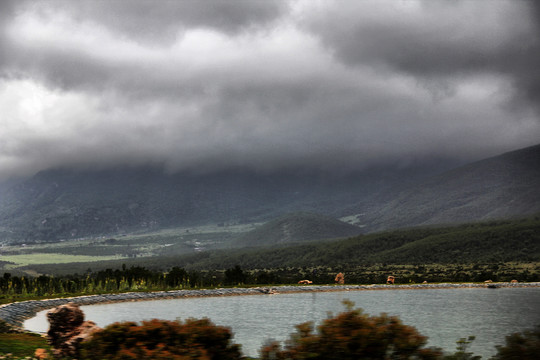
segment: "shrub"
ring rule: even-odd
[[[5,333],[10,333],[15,332],[15,331],[11,325],[2,319],[0,319],[0,334]]]
[[[461,338],[456,342],[457,346],[457,351],[453,354],[444,356],[443,360],[480,360],[482,356],[477,356],[472,353],[467,351],[467,350],[471,343],[475,340],[475,336],[470,336],[467,338]]]
[[[261,359],[266,360],[274,359],[279,360],[292,359],[335,360],[360,359],[366,358],[373,359],[435,359],[441,357],[441,350],[432,348],[422,348],[427,343],[427,338],[419,334],[415,328],[402,324],[399,318],[382,314],[378,316],[368,316],[359,309],[353,310],[352,303],[347,303],[349,310],[334,317],[326,319],[318,328],[318,333],[314,335],[312,323],[297,324],[297,332],[292,334],[283,351],[276,342],[264,346],[261,350]]]
[[[189,319],[184,322],[159,320],[144,321],[140,324],[132,322],[116,323],[109,326],[94,335],[91,340],[82,344],[80,360],[100,359],[174,359],[178,360],[193,359],[210,360],[214,359],[227,360],[241,359],[240,346],[231,343],[232,334],[228,328],[214,325],[210,320],[206,319],[197,320]]]
[[[539,358],[540,350],[540,325],[537,325],[535,329],[530,331],[526,331],[522,333],[515,333],[506,337],[506,342],[504,346],[497,346],[497,354],[492,358],[495,360],[534,360]]]

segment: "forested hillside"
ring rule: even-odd
[[[303,267],[349,265],[397,264],[464,263],[462,264],[509,262],[515,261],[528,262],[540,261],[540,218],[536,217],[528,220],[504,221],[495,221],[486,223],[470,224],[453,227],[420,228],[379,233],[354,237],[339,241],[314,243],[264,251],[248,250],[226,253],[215,253],[204,259],[185,260],[181,263],[198,269],[213,268],[227,268],[238,264],[247,268]]]
[[[246,269],[271,269],[293,267],[327,267],[368,266],[378,264],[422,265],[427,264],[472,264],[514,262],[529,263],[540,262],[540,215],[531,218],[516,220],[494,221],[483,223],[473,223],[448,227],[423,227],[364,235],[339,240],[314,242],[292,246],[284,246],[268,249],[258,248],[233,250],[209,251],[186,256],[154,257],[74,264],[36,265],[27,266],[23,269],[49,274],[60,273],[67,274],[75,272],[83,273],[88,269],[96,270],[110,268],[120,268],[124,263],[128,266],[142,266],[156,270],[164,270],[177,266],[188,269],[201,270],[227,269],[238,265]]]
[[[270,221],[259,227],[246,233],[236,240],[233,245],[237,247],[283,245],[291,243],[336,238],[341,238],[360,234],[362,229],[330,217],[312,213],[299,212],[285,215],[277,219]]]

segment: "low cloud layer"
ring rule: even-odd
[[[540,7],[529,1],[281,1],[129,1],[4,1],[0,3],[0,178],[29,174],[52,167],[162,164],[171,170],[209,170],[233,166],[267,170],[302,167],[355,169],[383,162],[421,161],[434,157],[471,161],[540,142]]]

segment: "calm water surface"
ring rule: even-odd
[[[343,299],[351,300],[368,314],[377,315],[382,312],[399,316],[405,324],[415,326],[421,334],[429,337],[429,346],[441,347],[447,352],[455,351],[455,342],[460,338],[475,334],[476,338],[470,350],[486,359],[496,352],[495,345],[503,344],[506,335],[531,328],[540,323],[540,288],[501,288],[497,289],[449,289],[354,291],[246,296],[194,298],[91,305],[80,307],[86,313],[86,319],[94,321],[102,327],[117,321],[136,321],[155,318],[172,320],[179,319],[209,317],[215,324],[229,326],[234,334],[234,342],[241,344],[243,353],[250,356],[258,356],[258,350],[269,339],[283,341],[295,330],[294,325],[309,321],[319,324],[330,312],[336,314],[344,310]],[[36,317],[25,322],[25,327],[31,331],[45,332],[48,328],[44,310]]]

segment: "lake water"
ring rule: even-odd
[[[399,316],[405,324],[415,326],[421,334],[429,337],[428,345],[440,347],[449,352],[454,352],[457,340],[462,337],[477,336],[469,350],[485,359],[497,352],[494,346],[504,344],[505,336],[511,333],[531,329],[540,322],[540,288],[500,288],[496,289],[445,289],[354,291],[282,294],[271,295],[191,298],[93,305],[80,307],[86,313],[86,319],[94,321],[102,327],[117,321],[136,321],[155,318],[172,320],[179,319],[209,317],[215,324],[229,326],[234,334],[234,342],[241,344],[243,353],[250,356],[258,356],[258,350],[269,338],[283,342],[295,330],[294,325],[309,321],[319,324],[330,312],[336,314],[344,310],[343,299],[351,300],[368,314],[377,315],[382,312]],[[36,317],[25,322],[25,328],[39,332],[47,332],[48,326],[45,315],[46,311],[42,311]]]

